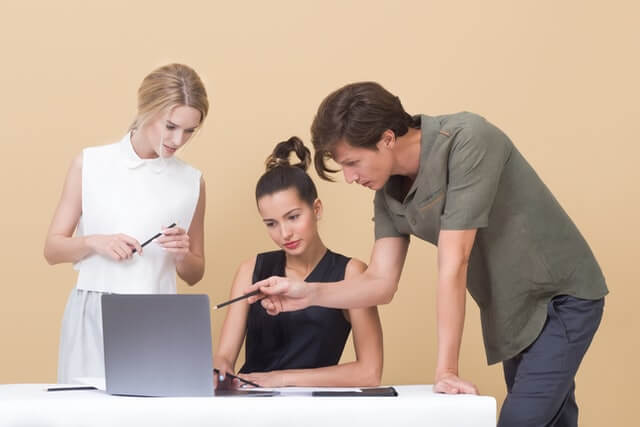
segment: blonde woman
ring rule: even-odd
[[[68,383],[79,377],[104,377],[101,313],[101,295],[105,293],[176,293],[176,273],[190,285],[196,284],[204,274],[204,251],[203,224],[205,205],[205,186],[200,171],[173,156],[188,141],[203,122],[208,112],[208,102],[205,88],[195,71],[182,64],[171,64],[156,69],[145,77],[138,91],[138,115],[126,134],[118,143],[86,148],[73,160],[45,242],[44,255],[49,264],[71,262],[79,273],[76,285],[69,296],[62,322],[58,367],[58,383]],[[142,249],[140,243],[160,231],[164,234]],[[174,222],[176,227],[166,228]]]

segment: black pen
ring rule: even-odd
[[[254,387],[261,388],[261,386],[257,384],[239,377],[230,373],[226,373],[225,375],[228,376],[233,379],[237,379],[242,382],[248,385],[250,385]],[[213,369],[213,370],[215,374],[220,374],[220,371],[216,368]]]
[[[145,246],[155,239],[159,237],[164,233],[160,232],[161,233],[158,233],[140,245],[143,247]],[[177,223],[173,223],[166,228],[172,228],[177,225],[175,224]],[[132,253],[136,253],[137,249],[134,248],[132,252]]]
[[[48,393],[49,392],[58,391],[66,391],[85,390],[96,390],[98,389],[94,386],[53,386],[47,388]]]
[[[216,305],[212,307],[215,310],[243,299],[256,295],[260,293],[260,289],[258,289],[251,292],[222,303]]]

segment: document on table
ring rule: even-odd
[[[357,388],[333,387],[282,387],[280,388],[252,388],[252,390],[261,390],[277,392],[279,396],[303,396],[326,397],[347,397],[370,396],[397,396],[396,390],[392,387]]]
[[[267,391],[271,391],[275,392],[280,396],[286,397],[287,396],[313,396],[313,393],[319,391],[346,392],[360,392],[360,388],[340,388],[318,387],[287,387],[265,388],[250,388],[248,387],[245,389]]]

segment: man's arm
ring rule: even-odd
[[[470,230],[442,230],[439,235],[438,246],[437,321],[438,353],[434,391],[451,394],[464,393],[478,394],[477,388],[472,384],[459,378],[458,366],[460,345],[463,331],[465,311],[467,272],[469,258],[476,234],[476,229]]]
[[[374,245],[369,266],[362,274],[335,283],[305,283],[299,280],[274,276],[256,283],[245,292],[247,293],[259,288],[262,293],[249,298],[250,304],[261,299],[262,304],[269,314],[276,315],[284,311],[295,311],[311,306],[320,306],[343,309],[360,308],[389,303],[392,299],[396,291],[406,257],[409,241],[408,237],[385,237],[377,240]]]

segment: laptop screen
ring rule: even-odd
[[[207,295],[110,295],[102,295],[102,308],[104,343],[106,391],[111,394],[139,396],[163,396],[167,397],[190,396],[213,396],[212,347],[209,299]]]

